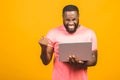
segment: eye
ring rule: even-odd
[[[65,19],[66,21],[70,21],[70,19]]]
[[[71,20],[73,21],[77,20],[75,19],[75,18]]]

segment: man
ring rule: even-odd
[[[40,56],[42,60],[43,64],[47,65],[48,64],[49,64],[52,58],[54,52],[54,63],[52,76],[52,80],[88,80],[87,75],[87,68],[88,66],[92,66],[96,65],[97,59],[97,43],[95,34],[92,30],[85,27],[81,25],[79,25],[79,11],[77,7],[73,5],[68,5],[63,8],[63,16],[62,14],[63,20],[63,24],[65,25],[60,26],[49,31],[46,37],[42,37],[39,42],[40,45],[42,50],[41,51],[41,56]],[[87,61],[83,61],[76,58],[76,56],[72,55],[68,56],[69,62],[60,62],[58,58],[59,55],[58,50],[58,44],[61,43],[67,43],[65,42],[69,43],[76,42],[92,42],[92,57],[91,59]]]

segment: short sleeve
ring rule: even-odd
[[[55,40],[54,39],[54,34],[53,30],[51,30],[47,33],[46,37],[48,40],[48,46],[54,47]]]
[[[97,40],[96,35],[94,31],[91,31],[91,36],[92,46],[92,50],[97,50]]]

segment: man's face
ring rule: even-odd
[[[63,23],[66,29],[69,33],[73,33],[77,30],[79,23],[79,13],[78,15],[77,11],[66,11],[65,13],[64,11],[63,18]]]

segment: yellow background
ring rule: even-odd
[[[89,80],[120,80],[120,57],[120,53],[119,49],[120,43],[119,35],[120,25],[120,11],[119,13],[120,4],[119,0],[1,0],[0,3],[0,80],[51,80],[51,76],[53,64],[53,62],[51,62],[48,66],[44,66],[41,61],[39,57],[40,55],[40,49],[41,49],[38,43],[38,41],[43,35],[45,36],[46,34],[50,29],[62,24],[62,8],[67,4],[71,4],[71,3],[76,5],[79,7],[81,16],[80,17],[80,22],[81,24],[90,28],[94,30],[97,36],[98,44],[98,64],[94,67],[90,67],[88,71]]]

